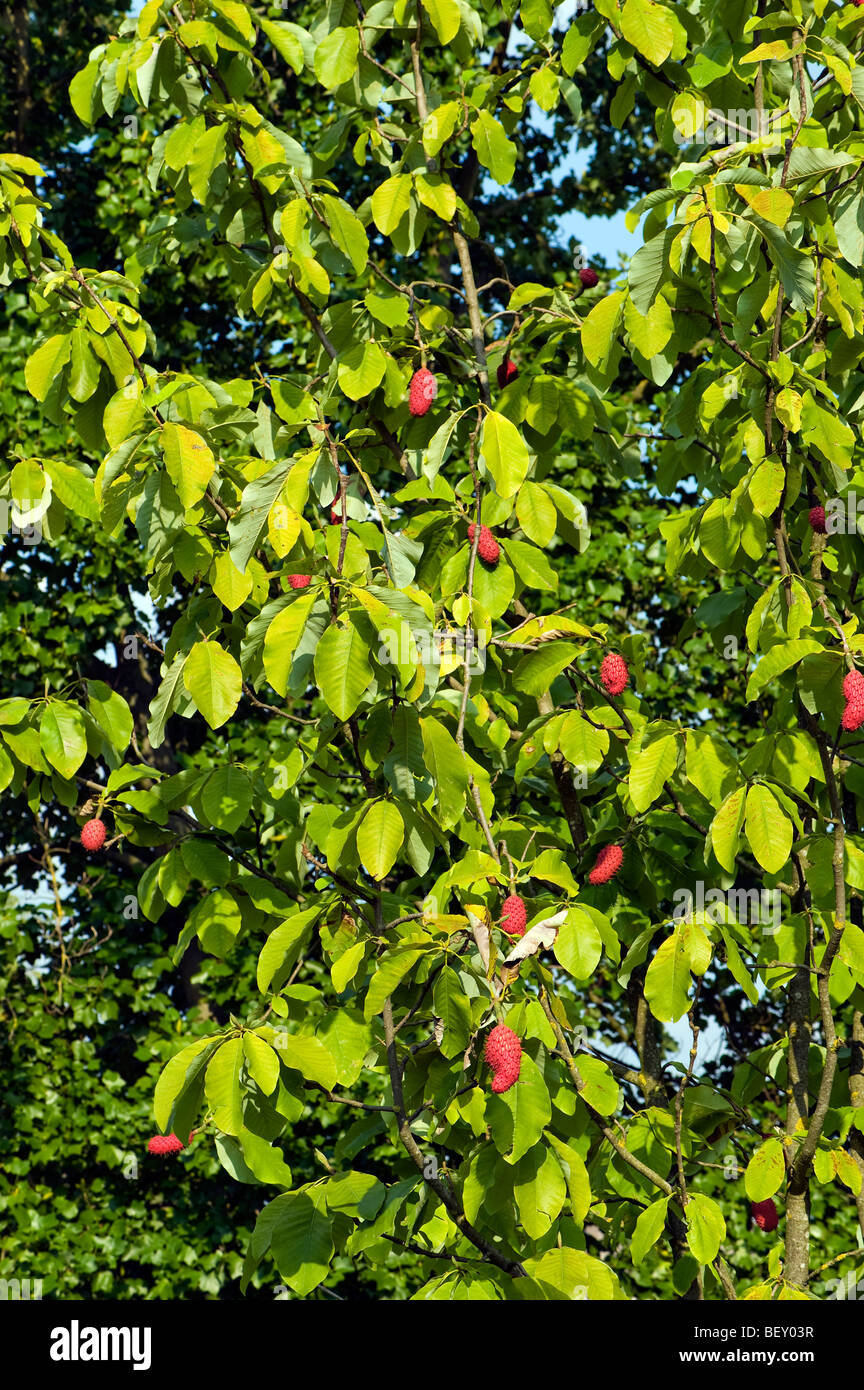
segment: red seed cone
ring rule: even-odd
[[[500,548],[488,526],[481,525],[477,553],[484,562],[491,565],[497,565],[500,555]],[[468,528],[468,540],[473,543],[476,528],[475,523],[471,523]]]
[[[578,271],[579,278],[583,286],[589,288],[595,287],[599,281],[599,277],[596,271],[591,267],[584,267]]]
[[[437,394],[437,382],[435,377],[425,366],[414,373],[409,386],[409,411],[414,416],[421,416],[426,414]]]
[[[88,853],[98,851],[104,844],[106,837],[106,828],[104,822],[97,817],[86,822],[82,828],[80,836],[81,843]]]
[[[607,883],[619,871],[623,862],[623,848],[616,844],[606,846],[600,850],[594,867],[589,874],[589,883],[596,885]]]
[[[303,589],[309,586],[311,580],[310,576],[302,574],[293,574],[288,576],[290,587],[295,590]]]
[[[846,674],[843,683],[843,692],[846,702],[841,721],[842,728],[847,731],[856,731],[864,722],[864,674],[856,669]]]
[[[507,355],[499,365],[497,369],[497,380],[500,389],[504,389],[509,383],[517,378],[519,373],[515,363]]]
[[[769,1198],[761,1202],[751,1202],[751,1213],[757,1226],[764,1231],[770,1232],[775,1230],[779,1223],[779,1215],[774,1200]]]
[[[490,1032],[485,1043],[484,1056],[493,1072],[492,1091],[499,1094],[505,1092],[518,1080],[521,1066],[521,1043],[517,1035],[506,1025],[498,1024]]]
[[[501,929],[510,936],[523,937],[527,918],[525,903],[518,895],[512,894],[503,902],[500,924]]]
[[[601,665],[600,674],[601,682],[608,694],[615,696],[620,695],[629,683],[629,672],[626,662],[620,655],[610,653],[604,659]]]
[[[147,1148],[149,1153],[161,1156],[173,1154],[182,1150],[186,1147],[174,1133],[167,1135],[155,1135],[148,1142]]]
[[[811,508],[808,515],[809,523],[815,534],[827,534],[825,507],[818,505]]]

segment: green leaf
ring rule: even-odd
[[[552,1150],[542,1145],[538,1145],[523,1156],[515,1166],[513,1191],[522,1226],[532,1240],[538,1240],[544,1236],[559,1215],[567,1194],[567,1190],[560,1163]]]
[[[631,1257],[634,1265],[638,1267],[648,1252],[656,1243],[665,1227],[669,1198],[664,1197],[657,1200],[641,1211],[636,1223],[631,1241]]]
[[[566,760],[576,769],[589,775],[597,771],[602,765],[609,746],[609,735],[605,730],[597,728],[575,710],[567,714],[558,736],[558,745]]]
[[[583,1159],[575,1149],[549,1131],[547,1137],[557,1152],[565,1173],[573,1219],[579,1227],[583,1224],[592,1203],[592,1195],[588,1172]]]
[[[562,1292],[568,1300],[582,1299],[591,1302],[620,1300],[624,1298],[617,1276],[604,1262],[588,1255],[584,1251],[558,1246],[548,1250],[540,1257],[529,1257],[523,1260],[527,1273],[533,1278]]]
[[[710,1265],[716,1258],[726,1234],[726,1224],[721,1210],[715,1201],[701,1193],[692,1193],[684,1212],[687,1229],[687,1244],[695,1259],[702,1265]]]
[[[298,36],[300,31],[296,25],[290,23],[271,20],[256,14],[257,23],[283,61],[298,75],[302,72],[304,65],[303,47]]]
[[[328,706],[342,720],[347,720],[357,709],[372,680],[372,672],[367,643],[350,620],[344,625],[331,624],[324,633],[315,650],[314,661],[315,679]]]
[[[783,1148],[779,1139],[772,1137],[760,1146],[752,1156],[745,1171],[745,1191],[752,1202],[760,1202],[773,1196],[784,1183],[786,1173]]]
[[[168,1129],[175,1103],[189,1080],[201,1063],[201,1054],[215,1045],[212,1039],[201,1038],[184,1048],[171,1059],[163,1069],[156,1084],[154,1096],[154,1113],[157,1125],[163,1132]]]
[[[625,296],[623,292],[614,292],[599,301],[590,311],[583,321],[580,332],[582,346],[586,357],[590,363],[600,371],[606,371],[615,342],[622,315]]]
[[[457,200],[456,192],[449,180],[439,175],[418,173],[416,177],[416,192],[421,203],[432,210],[445,222],[451,222],[456,212]]]
[[[462,103],[457,100],[443,103],[428,114],[422,128],[422,137],[424,149],[427,155],[434,157],[438,155],[443,145],[454,132],[461,119],[462,111]]]
[[[328,1210],[342,1212],[357,1220],[368,1221],[377,1216],[388,1194],[388,1190],[382,1182],[371,1174],[358,1171],[350,1171],[327,1181],[326,1196]]]
[[[337,375],[340,387],[349,399],[357,401],[371,394],[380,384],[384,377],[387,364],[386,356],[377,342],[369,341],[354,347],[338,361]]]
[[[270,512],[281,493],[291,470],[290,464],[280,461],[264,475],[250,483],[244,488],[240,501],[240,508],[229,521],[230,551],[232,559],[240,572],[245,571],[248,561],[267,529]]]
[[[557,515],[554,505],[545,490],[538,484],[528,479],[519,490],[516,503],[516,513],[519,524],[529,539],[539,546],[546,547],[555,535]]]
[[[747,701],[755,700],[774,678],[798,663],[807,656],[822,651],[823,647],[820,643],[811,639],[798,639],[781,642],[771,648],[759,661],[749,678],[746,694]]]
[[[439,40],[442,45],[449,45],[459,31],[461,20],[459,7],[455,0],[423,0],[423,9],[428,13],[437,34]]]
[[[64,778],[71,778],[79,769],[87,754],[86,727],[83,715],[78,706],[67,702],[51,701],[43,709],[40,721],[40,746],[47,760]]]
[[[317,598],[314,590],[299,592],[275,617],[269,625],[265,634],[263,650],[263,664],[269,682],[280,695],[285,696],[296,651]]]
[[[785,482],[785,472],[781,461],[775,457],[760,462],[749,485],[749,493],[755,510],[760,516],[767,517],[774,512],[779,504]]]
[[[231,892],[223,888],[218,888],[198,901],[190,913],[175,952],[175,964],[179,962],[193,936],[197,935],[202,947],[210,954],[223,958],[230,953],[242,927],[242,919],[239,904]]]
[[[43,464],[44,468],[51,480],[54,493],[69,511],[92,522],[96,522],[99,517],[99,509],[95,499],[94,480],[79,469],[62,460],[54,459],[44,459]]]
[[[311,934],[312,926],[320,914],[322,907],[315,907],[292,915],[272,931],[260,953],[257,968],[257,985],[262,994],[271,988],[279,990],[302,953]]]
[[[645,977],[644,992],[654,1017],[663,1022],[674,1022],[688,1011],[691,973],[703,975],[711,961],[711,945],[708,937],[699,925],[685,921],[679,924],[670,936],[661,944],[649,966]]]
[[[355,975],[364,957],[366,947],[364,941],[358,941],[340,956],[331,967],[331,980],[336,993],[342,993]]]
[[[396,989],[403,979],[415,966],[421,955],[419,950],[409,948],[387,952],[380,960],[378,966],[369,986],[364,1003],[364,1016],[368,1021],[380,1014],[386,1000]]]
[[[423,741],[423,759],[435,785],[442,828],[448,829],[458,821],[464,809],[469,777],[464,756],[453,738],[443,724],[431,717],[419,720]]]
[[[372,878],[380,881],[386,877],[394,863],[404,838],[404,824],[397,808],[391,801],[379,800],[367,810],[357,832],[357,849],[363,866]]]
[[[542,550],[521,541],[509,539],[503,545],[504,551],[525,587],[539,590],[554,591],[558,586],[558,574]]]
[[[486,1100],[486,1117],[496,1149],[503,1154],[509,1163],[514,1164],[536,1144],[551,1117],[551,1104],[545,1080],[530,1055],[523,1051],[519,1080],[503,1094],[488,1093]]]
[[[300,1298],[305,1298],[326,1278],[334,1251],[330,1219],[322,1209],[326,1201],[323,1189],[313,1189],[306,1191],[287,1193],[275,1199],[266,1210],[278,1207],[271,1220],[271,1252],[281,1276]]]
[[[193,507],[202,498],[215,471],[215,460],[210,448],[199,434],[188,427],[169,422],[161,429],[160,442],[168,473],[185,508]]]
[[[677,764],[677,736],[667,735],[651,742],[633,757],[628,785],[631,797],[637,812],[643,812],[663,793],[665,783],[673,774]]]
[[[640,53],[656,66],[662,65],[670,55],[674,42],[674,30],[664,7],[653,0],[625,0],[620,16],[621,31],[625,39]]]
[[[515,170],[517,147],[507,136],[503,126],[499,121],[486,110],[480,110],[471,127],[471,139],[479,161],[491,174],[494,181],[503,186],[511,182]]]
[[[611,1116],[618,1108],[620,1100],[620,1093],[618,1085],[612,1073],[603,1061],[588,1054],[582,1053],[577,1056],[577,1066],[584,1085],[578,1090],[582,1100],[603,1116]]]
[[[793,839],[793,826],[770,789],[763,784],[755,783],[747,792],[745,828],[747,839],[758,863],[770,873],[778,873],[788,861]]]
[[[231,718],[239,703],[242,691],[242,673],[235,659],[215,641],[200,641],[195,644],[189,654],[183,670],[183,682],[196,706],[212,730],[219,728]]]
[[[105,735],[110,745],[119,753],[123,753],[129,745],[133,730],[133,718],[126,701],[102,681],[87,681],[88,709]]]
[[[100,71],[99,61],[93,60],[75,74],[69,85],[69,94],[72,107],[84,125],[92,125],[95,117],[94,94]]]
[[[576,906],[568,910],[565,922],[559,929],[553,949],[556,958],[563,968],[577,980],[587,980],[593,975],[602,954],[602,940],[595,924],[588,914]]]
[[[307,1079],[331,1090],[336,1081],[336,1063],[326,1046],[317,1038],[307,1034],[290,1033],[284,1030],[272,1029],[268,1034],[271,1044],[277,1051],[283,1065],[288,1068],[299,1072]]]
[[[224,606],[233,613],[245,603],[253,589],[253,579],[251,573],[239,571],[229,552],[223,551],[215,557],[210,573],[210,581],[213,592]]]
[[[181,690],[187,655],[181,652],[174,659],[163,676],[157,693],[151,702],[149,715],[148,736],[152,748],[159,747],[164,740],[166,723],[169,716],[177,707],[180,698],[185,698]]]
[[[648,240],[635,254],[630,262],[628,270],[628,283],[633,303],[638,312],[644,315],[648,313],[667,275],[670,251],[679,229],[673,226],[664,230]]]
[[[793,246],[785,234],[768,220],[751,211],[749,217],[759,229],[769,246],[772,259],[778,267],[784,290],[793,307],[803,312],[810,311],[815,303],[816,287],[814,261],[807,253]]]
[[[242,1165],[256,1182],[290,1188],[292,1181],[291,1169],[285,1164],[282,1154],[265,1139],[243,1127],[236,1139],[232,1136],[217,1136],[217,1147],[222,1165],[241,1181],[249,1181],[250,1177],[235,1170]]]
[[[329,90],[333,90],[347,82],[352,78],[357,68],[359,53],[359,33],[357,27],[335,27],[317,46],[314,57],[314,71],[320,83]]]
[[[574,661],[579,654],[580,648],[573,643],[558,639],[546,643],[520,660],[513,677],[516,688],[537,697],[548,691],[555,677]]]
[[[25,368],[25,379],[28,391],[39,401],[44,401],[51,388],[61,375],[65,364],[69,361],[71,353],[71,334],[49,336],[28,359]]]
[[[436,978],[433,993],[434,1012],[443,1024],[444,1034],[440,1046],[443,1056],[450,1057],[464,1053],[470,1036],[472,1023],[470,1001],[466,994],[464,984],[455,970],[445,966]]]
[[[721,934],[726,946],[727,963],[731,974],[752,1004],[757,1005],[759,997],[759,992],[743,961],[737,946],[730,933],[721,927]]]
[[[323,194],[321,201],[329,226],[331,237],[351,262],[356,274],[361,274],[366,266],[368,258],[368,237],[364,227],[354,212],[345,201],[327,194]]]
[[[273,1048],[255,1033],[246,1031],[243,1035],[243,1047],[248,1072],[265,1095],[270,1095],[275,1089],[279,1079],[280,1065],[279,1059]]]
[[[217,768],[207,776],[199,793],[202,811],[213,826],[234,834],[249,817],[253,797],[252,784],[245,771],[233,765]]]
[[[730,793],[723,802],[712,822],[710,829],[710,837],[714,853],[718,861],[727,872],[734,872],[744,814],[745,796],[746,788],[740,787]]]
[[[373,219],[379,231],[388,236],[394,232],[410,207],[412,182],[409,174],[398,174],[390,177],[376,188],[371,200],[371,207]]]
[[[243,1127],[241,1079],[244,1062],[244,1053],[241,1037],[234,1037],[223,1043],[214,1054],[207,1067],[205,1078],[205,1093],[213,1112],[213,1121],[217,1128],[228,1134],[237,1135]]]

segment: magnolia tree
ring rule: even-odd
[[[156,119],[148,176],[163,204],[121,272],[76,265],[39,193],[40,166],[20,153],[0,158],[2,281],[28,289],[44,335],[26,362],[26,386],[55,425],[71,419],[97,469],[74,456],[17,459],[2,486],[13,524],[50,545],[73,512],[108,540],[140,550],[157,616],[145,643],[162,667],[145,737],[112,684],[70,674],[67,686],[0,701],[0,784],[34,813],[57,804],[76,814],[92,860],[127,846],[149,863],[134,890],[148,920],[183,905],[177,962],[192,944],[257,982],[261,1006],[190,1030],[156,1085],[154,1153],[212,1144],[228,1173],[265,1191],[246,1261],[246,1280],[267,1260],[294,1297],[313,1296],[337,1256],[372,1265],[410,1254],[417,1299],[620,1299],[670,1280],[682,1298],[806,1298],[826,1240],[864,1230],[864,841],[858,825],[864,715],[855,424],[864,402],[862,127],[864,14],[853,4],[595,0],[556,24],[550,1],[408,0],[332,0],[299,26],[282,11],[225,0],[151,1],[74,76],[69,95],[81,121]],[[669,174],[628,215],[645,242],[618,279],[579,255],[568,277],[512,280],[505,251],[484,239],[477,211],[516,181],[530,121],[580,121],[584,73],[600,54],[613,84],[613,124],[647,109]],[[583,498],[560,483],[563,451],[615,479],[623,508],[640,468],[653,471],[661,521],[634,539],[688,595],[687,632],[705,633],[725,666],[729,713],[681,658],[675,676],[692,696],[686,720],[662,697],[655,667],[670,657],[647,615],[639,630],[598,621],[592,598],[556,599],[562,564],[593,545]],[[224,378],[154,368],[147,280],[215,247],[211,273],[242,319],[282,323],[285,369]],[[732,990],[773,1022],[769,1040],[739,1056],[729,1085],[711,1080],[699,1056],[707,1000]],[[292,1129],[323,1104],[346,1117],[313,1182],[292,1180]],[[159,763],[168,720],[209,725],[209,763],[170,771]],[[240,761],[228,736],[239,706],[265,730],[268,755]],[[632,1065],[598,1046],[597,1003],[613,1007]],[[689,1022],[686,1064],[664,1061],[664,1025]],[[300,92],[318,116],[312,139],[291,120]]]

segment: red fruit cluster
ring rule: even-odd
[[[148,1151],[152,1154],[162,1156],[177,1153],[186,1147],[176,1134],[172,1133],[168,1135],[158,1135],[151,1137],[147,1144]],[[192,1136],[190,1133],[190,1141]]]
[[[521,1064],[521,1043],[517,1035],[506,1025],[498,1024],[492,1029],[487,1037],[484,1054],[486,1060],[493,1072],[492,1091],[496,1093],[504,1093],[518,1080]]]
[[[518,895],[512,894],[503,902],[500,924],[501,929],[510,936],[523,937],[527,918],[525,903]]]
[[[827,534],[825,508],[820,505],[816,505],[809,510],[809,523],[815,534]]]
[[[778,1227],[779,1217],[774,1200],[769,1198],[763,1201],[751,1203],[751,1213],[757,1226],[764,1231],[772,1232]]]
[[[616,844],[603,847],[600,851],[594,867],[589,874],[589,883],[596,885],[608,882],[620,869],[623,862],[623,848]]]
[[[583,286],[589,288],[595,287],[599,281],[599,277],[596,271],[590,267],[584,267],[578,271],[579,278]]]
[[[98,851],[104,844],[106,837],[106,829],[103,821],[97,817],[86,822],[81,831],[80,839],[83,846],[88,852]]]
[[[841,721],[842,728],[847,731],[856,731],[864,722],[864,673],[854,669],[845,676],[843,684],[843,691],[846,702]]]
[[[517,378],[519,374],[516,365],[507,355],[497,368],[497,377],[499,388],[504,389],[509,383]]]
[[[491,565],[496,565],[500,556],[500,548],[488,526],[481,525],[477,552],[481,559]],[[473,543],[476,528],[475,523],[471,523],[468,528],[468,540]]]
[[[292,574],[288,576],[290,587],[295,590],[303,589],[309,586],[311,580],[310,576],[302,574]]]
[[[421,416],[426,414],[437,394],[437,382],[435,377],[425,366],[414,373],[409,386],[409,411],[414,416]]]
[[[601,682],[608,694],[615,696],[620,695],[629,684],[629,673],[626,661],[619,655],[610,653],[604,659],[601,665],[600,674]]]

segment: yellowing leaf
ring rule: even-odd
[[[176,488],[183,506],[189,508],[195,505],[203,496],[215,470],[215,460],[209,447],[197,432],[185,426],[168,421],[162,428],[160,440],[167,471]]]

